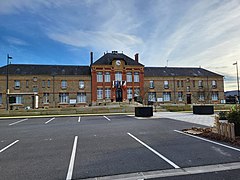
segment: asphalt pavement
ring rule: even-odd
[[[103,116],[50,117],[7,119],[0,121],[0,169],[1,179],[7,180],[28,179],[45,179],[49,180],[66,179],[140,179],[162,178],[165,179],[202,177],[205,179],[217,177],[224,177],[233,176],[240,172],[240,150],[227,144],[209,142],[180,133],[178,130],[189,128],[193,126],[200,126],[201,123],[195,124],[179,120],[169,119],[164,114],[150,118],[141,119],[125,115]]]

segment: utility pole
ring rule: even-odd
[[[238,65],[237,60],[234,64],[233,62],[233,65],[236,65],[237,77],[237,85],[238,91],[237,95],[238,99],[238,105],[239,103],[239,82],[238,69]]]
[[[9,60],[13,58],[8,55],[10,54],[7,54],[7,59],[6,74],[6,109],[8,112],[9,108],[9,85],[8,80],[9,82]]]

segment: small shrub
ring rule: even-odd
[[[240,106],[238,105],[234,106],[233,106],[230,111],[227,115],[228,122],[236,124],[240,124]]]
[[[227,115],[229,114],[225,111],[220,111],[218,115],[219,115],[219,120],[227,120]]]

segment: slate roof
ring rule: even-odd
[[[167,76],[184,76],[197,77],[206,76],[211,77],[215,76],[214,77],[218,76],[223,77],[222,75],[212,72],[202,68],[184,67],[144,67],[144,73],[145,77],[150,77]]]
[[[60,65],[42,65],[14,64],[10,64],[9,67],[9,74],[20,75],[89,75],[90,77],[91,73],[90,68],[89,66],[78,66]],[[5,73],[6,75],[6,66],[4,66],[0,68],[0,74],[4,75]]]
[[[105,54],[93,63],[93,65],[110,65],[112,61],[117,59],[120,60],[124,60],[126,63],[126,65],[137,65],[144,66],[143,64],[139,63],[133,59],[122,53],[107,53]]]

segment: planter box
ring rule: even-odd
[[[214,114],[214,106],[210,105],[207,105],[203,106],[193,106],[193,114],[205,115],[209,115]]]
[[[240,124],[234,124],[235,136],[240,136]]]
[[[153,107],[135,107],[135,116],[138,117],[149,117],[153,116]]]

